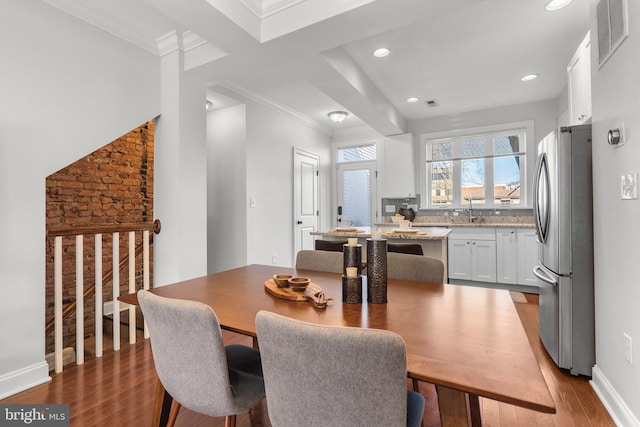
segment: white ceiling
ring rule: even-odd
[[[210,96],[218,107],[230,104],[237,93],[281,109],[328,134],[346,129],[368,125],[384,135],[406,132],[407,121],[555,98],[566,87],[566,65],[590,26],[589,0],[575,0],[561,11],[545,12],[545,0],[42,0],[158,55],[163,53],[168,34],[175,33],[189,55],[188,66],[207,77]],[[342,124],[333,124],[325,114],[331,110],[346,110],[351,114]],[[373,49],[383,46],[392,50],[386,58],[372,57]],[[530,73],[540,74],[538,79],[524,83],[519,78]],[[405,99],[418,96],[419,102],[408,104]],[[437,107],[426,106],[426,100],[436,100]]]

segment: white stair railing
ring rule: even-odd
[[[102,237],[103,233],[112,233],[112,260],[113,272],[107,278],[111,277],[112,287],[113,321],[113,351],[120,350],[120,314],[121,304],[118,298],[120,294],[120,270],[121,266],[120,253],[120,232],[128,232],[128,260],[125,265],[128,265],[128,293],[136,293],[136,255],[142,254],[142,288],[150,289],[150,230],[159,233],[161,223],[157,220],[150,224],[119,224],[115,226],[97,227],[51,228],[47,234],[54,237],[54,317],[53,321],[54,341],[54,368],[56,373],[63,371],[64,323],[65,318],[73,314],[73,306],[75,306],[76,328],[76,364],[84,364],[84,339],[85,335],[84,314],[84,301],[87,291],[84,281],[84,237],[93,235],[95,243],[94,253],[95,261],[95,282],[87,286],[94,288],[95,304],[95,324],[94,328],[96,357],[101,357],[103,353],[103,279],[102,272],[103,264]],[[63,236],[75,235],[75,303],[63,308]],[[125,304],[129,314],[129,344],[136,344],[136,307]],[[136,233],[142,233],[142,248],[136,250]],[[148,339],[148,331],[145,324],[144,337]],[[47,324],[47,333],[51,328]]]

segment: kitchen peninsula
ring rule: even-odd
[[[448,244],[447,237],[451,230],[444,227],[418,227],[402,230],[395,228],[383,227],[375,228],[372,233],[371,227],[356,227],[352,228],[340,228],[334,229],[324,232],[319,231],[310,233],[311,235],[320,236],[325,240],[345,240],[350,237],[357,237],[359,243],[366,247],[366,239],[370,238],[374,235],[378,235],[392,243],[416,243],[421,245],[425,256],[429,256],[437,258],[443,261],[445,269],[445,273],[444,277],[448,277]]]

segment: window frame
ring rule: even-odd
[[[485,203],[473,207],[481,209],[528,208],[530,204],[528,194],[528,181],[527,172],[531,156],[529,154],[533,137],[533,121],[524,121],[450,131],[421,134],[419,151],[420,159],[420,191],[426,196],[421,199],[421,209],[454,209],[467,208],[469,204],[462,200],[462,190],[461,161],[468,159],[484,159],[484,171]],[[453,139],[454,145],[452,159],[443,159],[442,161],[453,161],[453,202],[449,205],[432,204],[431,190],[432,180],[430,164],[432,151],[432,142],[446,139]],[[514,205],[503,205],[495,202],[494,193],[494,162],[496,158],[510,156],[520,156],[520,204]],[[492,147],[493,136],[506,133],[507,132],[518,132],[521,136],[521,144],[518,151],[507,155],[495,154]],[[477,136],[489,137],[485,144],[485,149],[491,149],[482,156],[463,158],[460,154],[460,138]]]

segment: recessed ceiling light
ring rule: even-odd
[[[521,76],[521,81],[525,82],[526,81],[534,80],[534,79],[538,78],[538,74],[529,74],[522,77]]]
[[[390,50],[386,48],[377,48],[373,53],[374,56],[380,58],[385,57],[390,54]]]
[[[551,0],[546,4],[545,9],[548,11],[553,11],[558,10],[568,5],[572,0]]]
[[[407,99],[406,98],[406,102],[410,103],[414,103],[418,101],[418,98],[416,97],[411,97]]]

